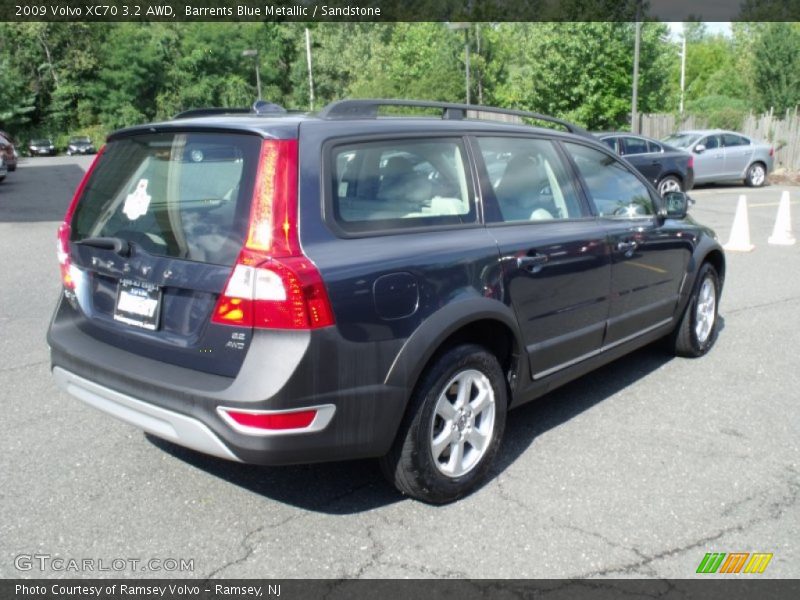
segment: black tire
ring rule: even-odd
[[[505,426],[507,405],[507,389],[504,374],[495,356],[480,345],[466,344],[450,349],[437,358],[422,375],[411,398],[407,412],[389,453],[380,459],[381,468],[387,479],[403,493],[424,502],[439,504],[451,502],[468,494],[484,482],[501,442]],[[460,400],[454,398],[453,405],[455,416],[448,424],[436,411],[441,397],[447,402],[461,384],[454,380],[458,375],[468,382],[464,386],[469,392],[472,403],[479,397],[473,393],[480,390],[479,383],[487,395],[491,389],[494,407],[491,419],[488,412],[472,411],[473,403],[462,410],[475,415],[473,425],[468,415],[460,414],[457,406]],[[480,428],[484,429],[486,440],[482,451],[468,441],[473,429],[477,432]],[[462,473],[447,474],[442,470],[458,463],[457,471],[469,456],[475,462]],[[461,441],[450,439],[438,455],[434,456],[434,436],[441,438],[460,437]],[[453,447],[460,445],[463,459],[458,460],[459,453]],[[489,399],[484,410],[492,403]]]
[[[17,165],[15,164],[12,166],[8,166],[7,169],[9,172],[13,172],[16,171]]]
[[[684,191],[684,187],[682,181],[677,177],[673,175],[668,175],[659,180],[657,185],[657,189],[660,195],[664,195],[668,191]],[[677,186],[677,189],[665,189],[676,186]]]
[[[720,283],[717,271],[710,263],[704,263],[701,267],[696,280],[692,294],[679,324],[672,335],[671,342],[674,353],[679,356],[694,358],[702,356],[708,352],[716,341],[718,332],[718,308],[720,289]],[[703,298],[706,292],[704,288],[707,281],[713,289],[713,321],[708,332],[703,335],[705,329],[699,326],[702,319],[698,313],[705,313],[710,318],[707,309],[698,311],[698,303],[706,304]]]
[[[766,168],[764,164],[760,162],[756,162],[748,167],[745,180],[746,185],[750,187],[760,187],[765,185],[767,179]]]

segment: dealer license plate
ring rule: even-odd
[[[150,330],[157,330],[159,323],[160,309],[162,293],[159,287],[151,284],[125,279],[121,279],[118,284],[116,303],[113,318],[118,321],[134,326]]]

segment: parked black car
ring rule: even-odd
[[[502,437],[508,411],[641,346],[664,337],[678,355],[697,357],[709,351],[717,336],[717,305],[725,274],[725,256],[712,231],[687,218],[687,196],[677,191],[662,197],[642,175],[582,129],[552,117],[486,107],[401,100],[353,100],[332,103],[315,115],[290,114],[274,107],[267,113],[182,115],[171,121],[124,129],[111,135],[78,188],[57,236],[63,288],[48,334],[54,378],[62,388],[96,408],[178,444],[233,461],[276,465],[378,456],[385,475],[403,492],[428,502],[448,502],[465,495],[485,479]],[[469,109],[550,120],[567,131],[467,119]],[[440,110],[443,118],[377,117],[386,105]]]
[[[66,154],[69,156],[77,154],[83,155],[96,153],[96,149],[90,138],[85,136],[71,137],[68,142]]]
[[[644,136],[621,132],[605,132],[595,134],[600,139],[639,170],[650,182],[654,184],[662,196],[667,192],[678,191],[686,192],[692,189],[694,184],[694,159],[691,153],[675,148],[664,143]]]
[[[45,138],[41,139],[35,139],[30,142],[28,149],[31,156],[41,156],[46,155],[51,156],[55,156],[57,152],[54,144],[51,139]]]

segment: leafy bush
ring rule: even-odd
[[[737,130],[741,129],[743,121],[749,110],[748,104],[745,100],[718,95],[711,95],[687,103],[687,112],[694,114],[707,120],[709,127],[722,129]]]

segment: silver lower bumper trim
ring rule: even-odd
[[[155,406],[87,380],[59,367],[54,367],[53,372],[54,379],[60,388],[93,407],[146,431],[156,436],[186,447],[211,455],[230,460],[241,462],[206,425],[196,419]]]

